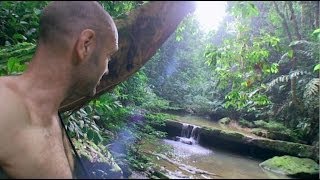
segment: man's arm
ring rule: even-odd
[[[61,127],[63,142],[65,150],[65,153],[67,157],[68,161],[71,171],[72,173],[73,171],[73,176],[75,176],[74,171],[75,173],[75,160],[74,156],[75,156],[74,152],[72,152],[72,148],[70,143],[69,142],[66,131],[65,131],[63,127]],[[61,126],[64,126],[62,123]]]

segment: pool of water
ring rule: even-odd
[[[257,179],[273,179],[282,178],[289,179],[289,177],[282,175],[272,173],[266,171],[259,167],[259,165],[262,161],[234,154],[216,149],[208,149],[203,147],[196,144],[192,145],[185,144],[178,141],[169,140],[165,139],[163,142],[173,147],[173,151],[174,157],[171,158],[178,162],[198,168],[219,175],[219,177],[215,176],[211,177],[208,174],[207,177],[212,178],[218,178]],[[192,178],[196,178],[195,176]]]
[[[158,140],[158,144],[151,144],[147,142],[142,146],[142,152],[147,152],[147,156],[152,156],[153,163],[157,164],[159,169],[166,174],[169,178],[176,179],[292,179],[289,177],[284,175],[278,174],[264,170],[258,165],[263,161],[252,157],[236,154],[211,147],[209,148],[200,146],[191,135],[190,138],[184,137],[179,137],[176,141],[167,139]],[[175,120],[185,123],[198,126],[203,126],[239,132],[247,135],[248,136],[255,136],[248,132],[239,130],[233,127],[223,126],[218,123],[210,121],[204,118],[193,116],[176,116]],[[163,151],[159,152],[159,148],[161,145],[165,145],[169,146],[171,150]]]

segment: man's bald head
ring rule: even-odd
[[[115,25],[111,17],[102,7],[98,2],[88,1],[59,1],[50,3],[43,11],[40,20],[40,33],[39,40],[40,44],[44,43],[43,44],[51,46],[65,49],[67,44],[68,40],[78,35],[85,29],[90,29],[94,30],[96,34],[98,39],[101,38],[106,37],[107,33],[112,34],[117,34]]]

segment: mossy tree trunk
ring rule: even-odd
[[[195,6],[194,2],[184,1],[156,1],[147,3],[141,7],[133,11],[124,19],[116,20],[116,25],[118,29],[119,37],[119,51],[113,56],[109,66],[109,74],[103,76],[97,88],[97,94],[93,97],[70,97],[64,100],[61,105],[59,111],[63,112],[80,108],[91,100],[98,97],[104,93],[110,91],[118,84],[126,80],[143,66],[156,52],[166,40],[176,29],[179,24],[187,15],[195,10]]]

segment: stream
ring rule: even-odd
[[[291,179],[287,176],[266,171],[259,167],[259,163],[263,162],[263,160],[255,159],[251,157],[240,155],[215,148],[209,147],[204,147],[199,145],[198,142],[197,126],[190,126],[184,122],[184,126],[180,136],[174,137],[172,139],[162,139],[159,143],[171,147],[171,152],[154,153],[156,145],[147,144],[143,147],[143,151],[149,155],[154,157],[152,162],[158,165],[160,171],[170,178],[175,179],[226,179],[224,178],[241,179]],[[203,119],[199,121],[199,119],[195,122],[204,124],[207,121]],[[213,126],[209,121],[207,125]],[[192,119],[192,117],[188,117],[188,119]],[[188,122],[194,122],[189,120],[188,120]],[[195,127],[191,129],[190,127]]]

